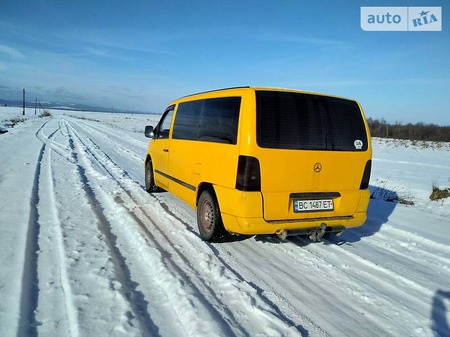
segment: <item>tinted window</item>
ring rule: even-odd
[[[356,102],[348,100],[317,95],[281,92],[256,91],[257,113],[257,142],[259,146],[269,148],[326,150],[349,151],[359,151],[367,149],[367,137],[361,112]]]
[[[196,101],[181,103],[179,104],[173,129],[173,133],[172,138],[176,139],[197,140],[198,131],[198,127],[200,120],[200,116],[203,104],[203,100],[198,100],[200,101]]]
[[[199,125],[198,140],[203,141],[220,142],[232,144],[236,144],[237,140],[237,132],[241,98],[239,97],[227,98],[209,99],[204,101],[202,112]]]
[[[179,105],[174,124],[173,139],[181,139],[214,142],[233,144],[237,144],[237,133],[241,99],[240,97],[228,97],[224,98],[210,99],[181,103]]]

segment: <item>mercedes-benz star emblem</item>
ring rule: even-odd
[[[314,172],[318,173],[321,172],[322,168],[322,164],[320,163],[315,163],[314,166]]]

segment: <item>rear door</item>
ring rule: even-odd
[[[257,117],[257,129],[258,157],[261,169],[261,186],[264,202],[264,218],[269,221],[345,216],[350,216],[355,213],[360,197],[360,185],[366,163],[371,156],[364,119],[358,104],[354,101],[312,94],[275,91],[256,91]]]

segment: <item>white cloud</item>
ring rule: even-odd
[[[106,51],[103,49],[93,47],[89,47],[87,48],[86,49],[87,53],[92,56],[96,56],[105,57],[109,56],[107,51]]]
[[[18,50],[12,47],[10,47],[6,45],[0,44],[0,53],[5,54],[9,57],[12,58],[16,59],[20,59],[25,57],[25,55]]]

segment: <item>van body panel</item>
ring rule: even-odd
[[[156,136],[149,141],[148,154],[152,158],[155,175],[155,184],[176,195],[195,208],[199,195],[199,185],[206,183],[213,187],[220,209],[225,229],[232,233],[249,234],[271,234],[286,230],[316,228],[324,223],[331,227],[355,227],[364,223],[370,195],[368,189],[360,190],[364,170],[372,155],[369,130],[360,104],[354,101],[316,93],[283,89],[245,87],[214,91],[181,98],[171,103],[168,107],[175,107],[168,139],[160,139]],[[238,160],[241,155],[257,159],[260,171],[260,186],[258,191],[244,191],[237,189]],[[305,121],[315,118],[312,130],[317,129],[315,133],[302,124],[302,120],[292,123],[288,120],[281,129],[277,115],[285,112],[293,117],[298,109],[311,109],[310,116],[302,117]],[[347,109],[361,118],[360,122],[348,122],[352,129],[348,131],[334,114],[334,106],[348,119]],[[326,209],[299,211],[299,205],[317,201],[333,206]],[[233,111],[234,120],[223,120],[221,106],[235,107],[239,100],[239,111]],[[217,140],[213,134],[202,135],[201,123],[207,123],[210,130],[218,130]],[[268,120],[261,120],[261,104],[271,104],[273,99],[274,104],[268,107]],[[202,122],[206,105],[218,105],[206,121]],[[312,148],[300,149],[290,139],[298,139],[307,147],[311,144]],[[321,131],[320,127],[330,120],[331,124]],[[224,123],[225,133],[218,127]],[[283,103],[286,96],[291,103]],[[322,114],[322,118],[316,118],[315,114]],[[184,117],[184,125],[179,121]]]
[[[250,192],[240,191],[233,188],[230,188],[214,185],[215,190],[219,204],[221,207],[221,213],[230,215],[241,218],[263,218],[263,210],[262,212],[263,202],[261,192]]]
[[[367,189],[359,191],[361,192],[360,200],[358,204],[357,213],[366,212],[368,208],[370,199],[370,190],[368,189]]]
[[[232,145],[216,143],[189,141],[173,139],[170,148],[170,155],[169,174],[179,182],[171,181],[170,190],[173,194],[177,195],[190,205],[195,208],[196,204],[198,187],[201,183],[210,183],[219,187],[234,186],[236,177],[238,149],[236,145]]]
[[[293,208],[293,198],[289,195],[297,193],[315,193],[319,192],[326,193],[336,192],[340,194],[339,198],[334,198],[334,211],[323,212],[331,217],[353,215],[356,211],[360,196],[359,188],[367,158],[367,154],[360,154],[318,151],[303,151],[273,150],[271,151],[260,151],[256,156],[260,161],[262,179],[261,184],[261,189],[264,196],[264,219],[269,220],[296,219],[317,216],[313,213],[294,213]],[[321,168],[320,173],[314,170],[318,163]]]

